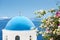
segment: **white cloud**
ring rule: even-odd
[[[0,17],[0,19],[8,19],[12,17],[2,16],[4,17]]]

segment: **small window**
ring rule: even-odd
[[[30,40],[32,39],[31,36],[29,36]]]
[[[6,40],[8,40],[8,36],[6,36]]]
[[[20,36],[16,36],[15,39],[16,40],[20,40]]]

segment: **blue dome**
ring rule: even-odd
[[[7,30],[29,30],[33,27],[35,27],[31,20],[30,20],[27,18],[23,16],[17,16],[13,18],[7,23],[7,24],[5,28]]]

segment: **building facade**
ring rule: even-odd
[[[2,30],[2,34],[3,38],[1,39],[6,40],[37,40],[36,31],[38,30],[31,30],[32,28],[36,28],[35,27],[31,20],[30,21],[27,17],[21,16],[15,16],[17,17],[13,17],[7,24],[6,27]]]

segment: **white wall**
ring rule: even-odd
[[[6,36],[8,36],[8,40],[15,40],[15,36],[18,36],[16,35],[20,36],[20,40],[29,40],[31,38],[29,36],[31,35],[32,36],[32,40],[37,40],[36,31],[37,30],[30,30],[22,31],[18,31],[6,30],[2,30],[3,40],[6,40]]]

